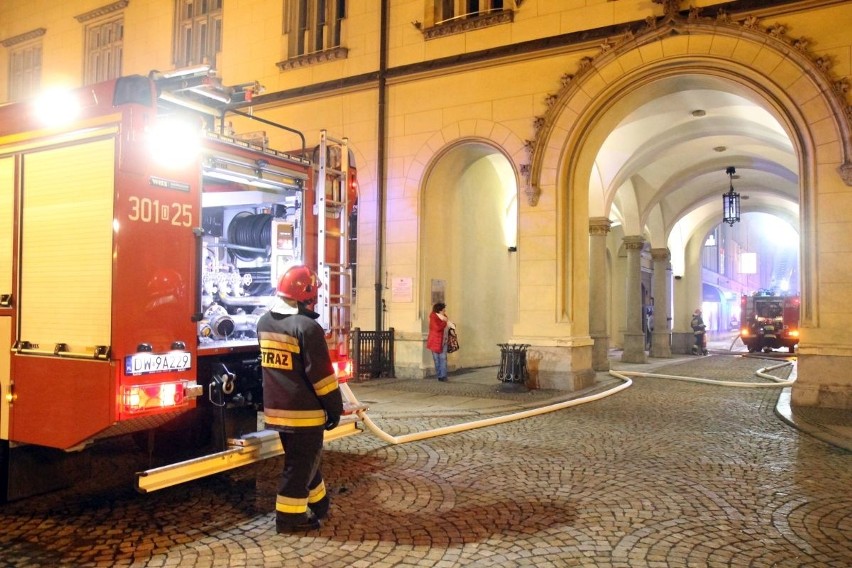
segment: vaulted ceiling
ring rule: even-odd
[[[728,166],[736,167],[732,185],[742,196],[742,213],[757,211],[773,214],[798,229],[799,173],[795,148],[781,123],[753,93],[736,84],[713,76],[696,74],[668,78],[646,84],[628,95],[615,124],[601,146],[595,162],[597,178],[590,185],[605,209],[611,220],[624,225],[625,234],[643,234],[657,246],[665,246],[672,233],[688,235],[721,221],[721,195],[728,191],[731,181],[726,173]]]

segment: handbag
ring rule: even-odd
[[[447,343],[447,352],[451,353],[455,352],[459,350],[459,344],[457,336],[455,329],[450,328],[448,332]]]

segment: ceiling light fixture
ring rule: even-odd
[[[735,167],[729,166],[726,170],[730,180],[730,187],[727,193],[722,194],[723,206],[723,222],[728,223],[731,227],[736,222],[740,221],[740,197],[739,193],[735,192],[732,184],[733,176],[736,172]]]

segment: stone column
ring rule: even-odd
[[[592,366],[595,371],[608,371],[610,367],[608,358],[609,342],[609,336],[607,328],[607,299],[606,246],[606,239],[611,227],[611,221],[606,218],[597,217],[589,219],[590,248],[589,255],[589,283],[590,289],[589,308],[589,323],[590,335],[593,340]]]
[[[664,358],[672,357],[671,346],[671,317],[670,313],[671,299],[671,254],[667,248],[656,248],[651,250],[654,271],[653,276],[653,289],[655,301],[654,310],[654,326],[649,357]]]
[[[624,334],[624,348],[621,361],[632,363],[646,363],[647,359],[645,351],[645,337],[642,325],[643,312],[642,307],[641,272],[641,254],[646,240],[641,235],[625,236],[623,240],[627,254],[627,263],[626,302],[625,306],[626,314],[626,330]]]

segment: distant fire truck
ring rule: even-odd
[[[350,316],[352,287],[349,228],[356,204],[356,173],[347,142],[320,133],[318,147],[306,149],[304,134],[284,126],[282,136],[302,146],[289,153],[267,148],[265,134],[233,135],[224,119],[229,112],[247,122],[249,115],[230,108],[212,116],[196,101],[181,105],[181,92],[201,92],[211,86],[211,75],[204,71],[182,76],[129,76],[64,94],[75,105],[66,111],[57,100],[42,108],[28,102],[0,106],[0,347],[0,500],[17,498],[63,485],[68,460],[100,440],[130,433],[149,448],[206,446],[206,455],[229,454],[228,440],[255,433],[263,396],[255,322],[271,306],[278,277],[292,264],[308,264],[323,280],[317,308],[340,379],[348,378]],[[210,473],[203,465],[198,472],[170,472],[142,492]],[[251,97],[251,88],[226,89],[214,84],[218,96]]]
[[[750,352],[767,351],[786,347],[791,354],[799,341],[799,310],[800,300],[798,296],[783,296],[764,291],[741,296],[740,337]]]

